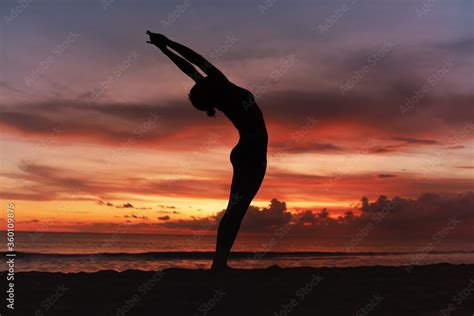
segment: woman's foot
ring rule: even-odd
[[[228,263],[222,262],[218,262],[214,261],[211,267],[211,271],[214,272],[222,272],[231,270],[231,268],[226,264]]]

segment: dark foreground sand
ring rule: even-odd
[[[121,273],[110,271],[103,271],[96,273],[75,273],[69,274],[32,272],[15,274],[15,312],[5,315],[86,315],[256,315],[474,315],[474,265],[438,264],[414,267],[409,274],[403,267],[316,268],[295,268],[283,269],[276,267],[257,270],[234,270],[227,274],[214,276],[205,270],[168,269],[161,272],[126,271]]]

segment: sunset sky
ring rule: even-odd
[[[362,217],[382,194],[391,199],[399,195],[405,212],[400,222],[425,223],[437,227],[452,215],[466,216],[466,230],[473,228],[473,176],[474,120],[472,103],[474,38],[472,1],[438,1],[426,8],[422,1],[133,1],[118,0],[58,1],[32,1],[24,7],[10,0],[1,2],[0,57],[1,203],[4,211],[6,201],[15,201],[17,230],[112,232],[119,223],[129,223],[131,232],[188,232],[226,207],[232,173],[229,155],[239,136],[221,112],[215,119],[193,109],[186,95],[193,83],[147,41],[146,30],[161,33],[198,51],[223,71],[231,81],[253,92],[266,118],[269,135],[268,173],[253,203],[248,222],[273,224],[288,221],[286,214],[307,214],[306,226],[317,225],[324,217],[339,223],[353,215]],[[6,213],[2,210],[0,217],[4,223]],[[284,216],[272,222],[272,217]]]

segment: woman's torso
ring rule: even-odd
[[[240,137],[239,142],[232,151],[231,156],[231,160],[233,164],[238,163],[250,163],[255,162],[262,163],[266,162],[266,158],[268,141],[268,136],[263,115],[260,109],[256,103],[254,97],[251,92],[232,83],[228,82],[225,93],[226,97],[225,104],[222,108],[222,112],[227,116],[237,129]]]
[[[242,136],[249,134],[258,135],[267,138],[267,133],[265,123],[262,112],[256,103],[254,97],[251,92],[236,85],[230,82],[229,81],[225,89],[226,90],[224,104],[220,109],[232,122]]]

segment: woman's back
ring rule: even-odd
[[[252,134],[255,136],[259,136],[265,139],[267,138],[267,134],[266,127],[262,112],[255,101],[253,94],[249,91],[236,85],[228,80],[226,85],[222,87],[223,104],[219,108],[231,121],[238,130],[241,135],[246,134]]]

